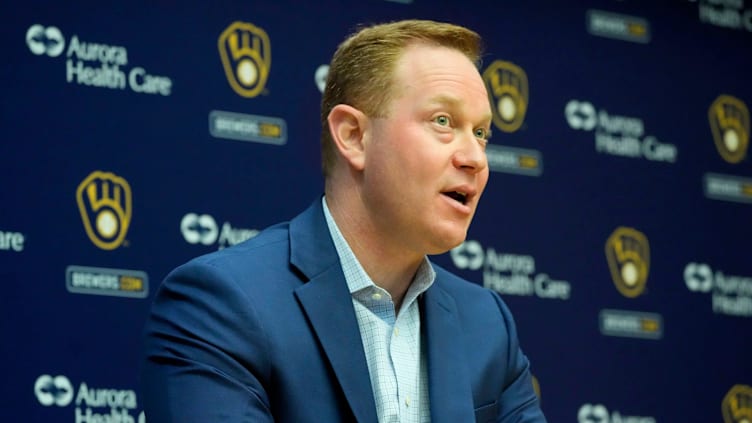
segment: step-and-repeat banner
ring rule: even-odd
[[[291,218],[322,193],[319,157],[319,104],[328,61],[337,44],[359,24],[409,18],[427,18],[465,24],[482,34],[487,48],[481,70],[494,109],[494,134],[487,152],[492,177],[466,243],[432,260],[474,282],[501,293],[513,311],[546,414],[551,422],[606,423],[635,422],[750,422],[752,416],[752,160],[749,145],[752,98],[752,4],[749,0],[529,2],[394,0],[300,2],[223,0],[190,4],[165,0],[143,4],[5,2],[1,8],[0,119],[0,353],[3,421],[74,422],[145,422],[138,378],[141,331],[152,298],[166,272],[189,258],[241,243],[268,225]]]

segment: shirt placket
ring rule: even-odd
[[[410,324],[411,307],[398,316],[391,331],[390,350],[390,357],[393,363],[394,375],[397,383],[400,421],[405,422],[417,422],[419,414],[418,403],[419,399],[417,386],[418,380],[418,352],[416,348],[417,343]]]

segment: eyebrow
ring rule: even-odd
[[[434,104],[438,103],[439,104],[446,104],[459,107],[463,105],[463,101],[456,97],[444,94],[439,94],[429,99],[429,103]]]
[[[445,94],[439,94],[428,99],[428,104],[434,104],[447,105],[453,107],[462,109],[464,102],[457,97]],[[483,116],[483,120],[489,122],[489,126],[492,119],[492,113],[489,113]]]

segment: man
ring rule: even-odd
[[[346,40],[335,52],[322,102],[322,143],[325,195],[292,221],[271,227],[246,243],[193,260],[171,272],[160,289],[147,324],[143,381],[146,415],[150,422],[489,422],[545,422],[532,387],[528,361],[520,350],[512,317],[497,294],[461,279],[430,263],[426,256],[445,252],[463,241],[489,175],[484,150],[490,130],[491,114],[487,92],[475,64],[479,59],[479,35],[462,27],[428,21],[404,21],[365,28]]]

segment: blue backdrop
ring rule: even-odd
[[[501,292],[516,317],[523,346],[532,363],[545,413],[551,422],[739,422],[752,420],[752,160],[749,153],[752,55],[752,5],[744,0],[559,2],[406,1],[221,1],[208,3],[152,2],[145,4],[6,2],[0,5],[1,105],[0,180],[0,354],[3,421],[144,422],[137,386],[141,331],[153,294],[168,271],[189,258],[241,242],[271,224],[291,218],[321,194],[319,135],[320,83],[335,47],[357,24],[409,18],[446,20],[469,26],[484,36],[486,48],[482,70],[494,107],[494,133],[488,152],[492,175],[466,243],[433,260],[472,281]]]

